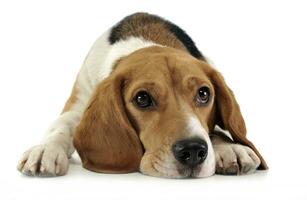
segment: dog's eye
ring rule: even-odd
[[[153,100],[150,95],[151,94],[149,94],[145,91],[139,91],[134,98],[134,102],[136,106],[137,105],[140,108],[147,108],[151,106],[153,106]]]
[[[197,93],[196,98],[197,103],[201,105],[206,104],[209,102],[210,96],[210,91],[208,87],[202,87],[200,88],[199,88]]]

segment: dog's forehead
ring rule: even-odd
[[[193,57],[187,53],[180,50],[172,49],[174,48],[162,47],[156,46],[142,49],[135,52],[130,55],[124,60],[122,64],[126,69],[131,76],[135,79],[160,80],[159,82],[165,81],[170,79],[174,82],[180,82],[186,76],[204,76],[205,72],[202,70],[203,64],[198,60]]]

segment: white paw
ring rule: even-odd
[[[19,162],[17,167],[20,172],[26,175],[33,176],[59,176],[64,175],[68,171],[68,167],[69,163],[68,158],[65,152],[62,148],[57,145],[53,144],[45,144],[43,145],[35,146],[31,148],[23,154]]]
[[[224,143],[220,144],[214,145],[214,149],[216,158],[216,174],[232,175],[247,174],[255,172],[258,167],[259,166],[261,161],[251,148],[248,147],[240,144],[227,143]]]

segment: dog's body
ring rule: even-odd
[[[143,13],[138,13],[127,17],[101,36],[95,43],[89,53],[79,73],[71,94],[60,116],[50,127],[42,144],[32,148],[24,153],[19,163],[18,168],[22,173],[30,175],[64,175],[68,169],[68,159],[76,148],[82,160],[84,167],[93,171],[119,173],[139,170],[143,173],[155,176],[173,177],[178,178],[191,176],[196,177],[206,177],[215,173],[228,174],[251,173],[259,167],[264,170],[268,167],[254,146],[245,137],[246,132],[244,122],[237,104],[233,95],[218,72],[210,66],[188,35],[177,26],[156,16]],[[223,136],[228,130],[233,139]]]

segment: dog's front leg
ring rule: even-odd
[[[216,160],[216,174],[233,175],[246,174],[253,173],[257,169],[261,162],[257,155],[256,155],[252,149],[246,146],[239,144],[235,143],[227,136],[227,132],[219,129],[214,132],[210,137],[212,142],[215,154]]]
[[[42,142],[38,145],[33,147],[28,150],[22,155],[17,167],[20,172],[24,174],[32,176],[36,175],[41,176],[58,176],[66,174],[68,170],[69,163],[69,159],[72,154],[75,150],[73,143],[73,135],[76,127],[79,123],[83,114],[83,111],[87,104],[88,100],[90,96],[90,92],[84,89],[85,88],[89,88],[86,81],[81,82],[79,77],[78,77],[70,97],[66,103],[62,113],[49,128]],[[82,75],[85,73],[79,73]],[[82,90],[79,88],[84,88]]]
[[[73,111],[69,111],[62,114],[50,127],[47,131],[46,137],[43,140],[41,144],[33,147],[28,150],[22,155],[17,167],[19,171],[24,174],[32,176],[36,175],[41,176],[57,176],[66,174],[68,167],[69,162],[68,159],[74,151],[72,140],[73,131],[80,119],[80,113]]]

